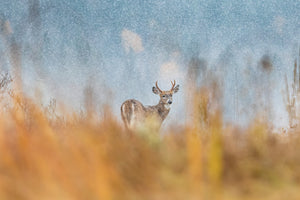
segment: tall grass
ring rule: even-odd
[[[88,109],[88,114],[60,112],[60,116],[56,112],[55,99],[46,107],[37,104],[35,99],[26,98],[22,92],[20,50],[9,30],[2,34],[9,43],[11,66],[15,78],[13,86],[8,88],[11,78],[6,74],[0,80],[1,95],[0,130],[0,199],[65,199],[102,199],[106,200],[171,199],[220,199],[224,200],[245,199],[300,199],[299,187],[300,183],[300,136],[297,128],[284,134],[280,133],[271,133],[268,122],[260,120],[255,120],[247,127],[243,129],[229,124],[224,124],[222,120],[222,109],[211,102],[216,98],[221,98],[216,94],[210,94],[210,91],[216,91],[218,87],[208,88],[194,88],[189,110],[193,116],[191,121],[181,127],[174,125],[167,129],[165,133],[160,135],[149,127],[136,132],[127,131],[107,106],[103,110],[104,114],[101,119],[95,118],[93,105],[87,96],[86,102]],[[292,109],[294,100],[288,99],[288,111]],[[86,94],[92,93],[91,88],[87,88]]]
[[[210,112],[207,108],[207,99],[203,91],[197,99],[194,110],[196,118],[191,125],[180,127],[171,127],[161,136],[145,137],[145,134],[155,134],[149,131],[142,134],[129,132],[116,120],[116,116],[109,112],[102,119],[91,122],[90,116],[82,116],[76,113],[70,114],[64,113],[64,117],[59,117],[34,103],[29,99],[12,97],[13,106],[7,112],[3,112],[0,116],[0,199],[155,199],[300,199],[298,189],[300,185],[300,138],[297,130],[287,134],[278,134],[270,133],[266,123],[259,121],[254,121],[248,128],[242,129],[229,125],[223,125],[221,111]]]

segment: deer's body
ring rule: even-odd
[[[146,120],[150,118],[155,118],[158,122],[160,126],[164,120],[167,116],[170,110],[170,109],[165,108],[163,104],[160,103],[154,106],[145,106],[140,102],[136,100],[132,99],[131,99],[124,102],[121,107],[121,111],[122,119],[125,124],[126,128],[133,128],[143,124]]]
[[[172,85],[172,89],[169,91],[161,91],[158,87],[156,82],[156,87],[153,87],[152,90],[155,94],[159,94],[160,96],[160,100],[158,104],[153,106],[145,106],[140,102],[136,100],[133,99],[127,100],[122,104],[121,109],[121,116],[124,123],[127,128],[132,129],[137,128],[137,127],[142,125],[149,119],[154,120],[158,123],[155,123],[160,127],[164,120],[167,116],[168,115],[170,110],[170,106],[172,103],[172,94],[177,92],[179,90],[179,86],[178,84],[175,88],[175,80],[173,85],[173,82]]]

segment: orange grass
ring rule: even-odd
[[[10,110],[1,114],[0,119],[0,199],[102,199],[106,200],[115,199],[243,199],[300,199],[300,194],[298,190],[300,183],[300,138],[297,130],[286,134],[276,134],[268,132],[266,123],[255,121],[248,128],[243,130],[222,123],[221,112],[217,111],[209,114],[204,105],[206,101],[200,101],[195,104],[195,113],[199,107],[200,113],[193,123],[184,127],[170,127],[163,136],[147,131],[143,133],[127,132],[111,113],[106,114],[101,120],[92,120],[79,114],[67,115],[62,119],[51,116],[38,106],[28,100],[27,107],[21,107],[20,100]],[[197,119],[202,119],[201,114],[205,114],[206,120],[205,124]],[[150,137],[145,137],[145,134],[154,134]]]

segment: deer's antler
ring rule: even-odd
[[[171,80],[172,87],[170,91],[172,91],[174,88],[176,84],[176,81],[174,79],[174,84]]]
[[[158,87],[157,80],[156,83],[156,88],[161,92],[163,91]]]

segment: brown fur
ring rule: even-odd
[[[140,102],[136,100],[132,99],[131,99],[124,102],[121,107],[121,113],[122,119],[124,123],[127,128],[131,128],[135,127],[140,123],[145,123],[145,120],[149,118],[154,117],[158,120],[160,126],[168,114],[170,109],[165,108],[163,103],[161,102],[154,106],[145,106]]]
[[[136,128],[136,127],[145,123],[147,119],[153,119],[157,120],[159,128],[167,116],[170,110],[171,109],[167,106],[170,106],[169,102],[172,102],[172,95],[178,91],[179,87],[179,85],[177,85],[174,91],[175,82],[174,80],[174,85],[172,82],[172,89],[169,91],[163,91],[158,88],[157,84],[156,82],[156,86],[152,89],[155,94],[159,94],[160,98],[160,100],[158,104],[154,106],[145,106],[140,102],[136,100],[133,99],[127,100],[121,105],[121,116],[126,128],[131,129]]]

